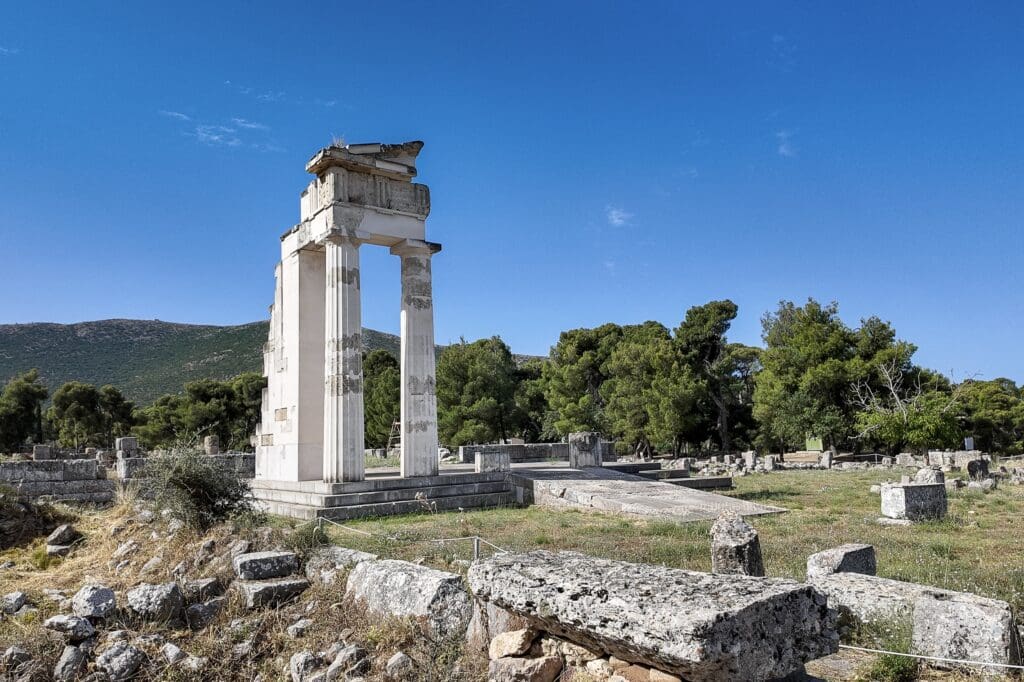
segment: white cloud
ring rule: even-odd
[[[0,46],[0,55],[6,56],[11,55],[15,55],[20,53],[20,49],[11,47]]]
[[[785,73],[792,71],[796,64],[796,55],[797,49],[795,45],[784,35],[776,33],[771,36],[772,52],[772,56],[769,60],[769,66]]]
[[[286,93],[283,91],[267,91],[256,95],[257,100],[265,102],[278,102],[285,98]]]
[[[782,130],[775,133],[775,136],[778,144],[777,148],[777,152],[780,156],[787,157],[794,157],[797,155],[797,151],[792,142],[793,134],[791,131]]]
[[[269,130],[269,126],[261,123],[246,120],[246,119],[236,117],[231,119],[233,124],[240,128],[252,130]]]
[[[241,145],[241,141],[235,134],[235,129],[224,126],[216,125],[197,125],[191,134],[199,141],[210,146],[222,146],[235,147]]]
[[[178,120],[185,121],[190,121],[191,119],[188,115],[175,111],[164,110],[160,110],[158,113],[161,115]]]
[[[629,224],[634,216],[634,214],[623,209],[624,208],[608,205],[605,209],[607,221],[611,226],[620,227]]]

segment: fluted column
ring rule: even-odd
[[[349,237],[332,235],[325,240],[326,259],[325,362],[324,440],[323,465],[324,482],[360,481],[364,479],[364,430],[359,241]]]
[[[400,412],[401,436],[401,473],[403,477],[430,476],[438,474],[438,450],[435,353],[432,289],[431,256],[441,249],[441,245],[417,240],[407,240],[391,248],[391,253],[401,257],[402,306],[401,311],[401,380],[402,386]]]

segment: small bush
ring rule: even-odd
[[[285,538],[285,543],[288,548],[302,556],[307,556],[316,548],[330,544],[330,540],[323,528],[314,521],[297,525]]]
[[[169,509],[172,514],[193,528],[204,530],[224,520],[253,512],[253,507],[249,485],[235,473],[204,454],[193,450],[182,450],[163,455],[151,457],[142,471],[144,489],[148,496],[152,496],[160,509]]]

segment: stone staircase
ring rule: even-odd
[[[405,478],[389,477],[371,477],[359,482],[329,484],[317,481],[299,482],[268,481],[256,479],[251,482],[254,495],[263,509],[271,513],[308,519],[321,517],[337,521],[402,514],[514,505],[515,499],[511,484],[505,472],[488,472],[484,473],[455,473],[426,477]]]
[[[636,472],[639,476],[692,489],[731,489],[733,485],[732,477],[722,476],[691,477],[686,471],[673,469],[656,469]]]

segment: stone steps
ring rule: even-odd
[[[503,478],[498,481],[423,487],[410,487],[376,491],[357,492],[329,495],[282,490],[260,489],[258,495],[259,500],[299,505],[305,505],[326,508],[388,503],[416,500],[417,496],[425,496],[430,499],[449,496],[476,495],[505,492],[509,490],[509,484]]]
[[[438,511],[505,506],[515,505],[514,493],[508,491],[469,495],[455,495],[439,497],[428,500],[408,500],[333,507],[323,507],[260,499],[260,506],[269,513],[310,520],[320,517],[337,521],[395,515]]]
[[[714,489],[731,489],[733,486],[733,481],[731,477],[725,476],[723,477],[702,477],[672,478],[662,479],[663,482],[692,489],[699,489],[703,490]]]
[[[673,479],[687,478],[689,477],[688,473],[680,469],[658,469],[654,470],[642,470],[637,473],[637,475],[656,480]]]

